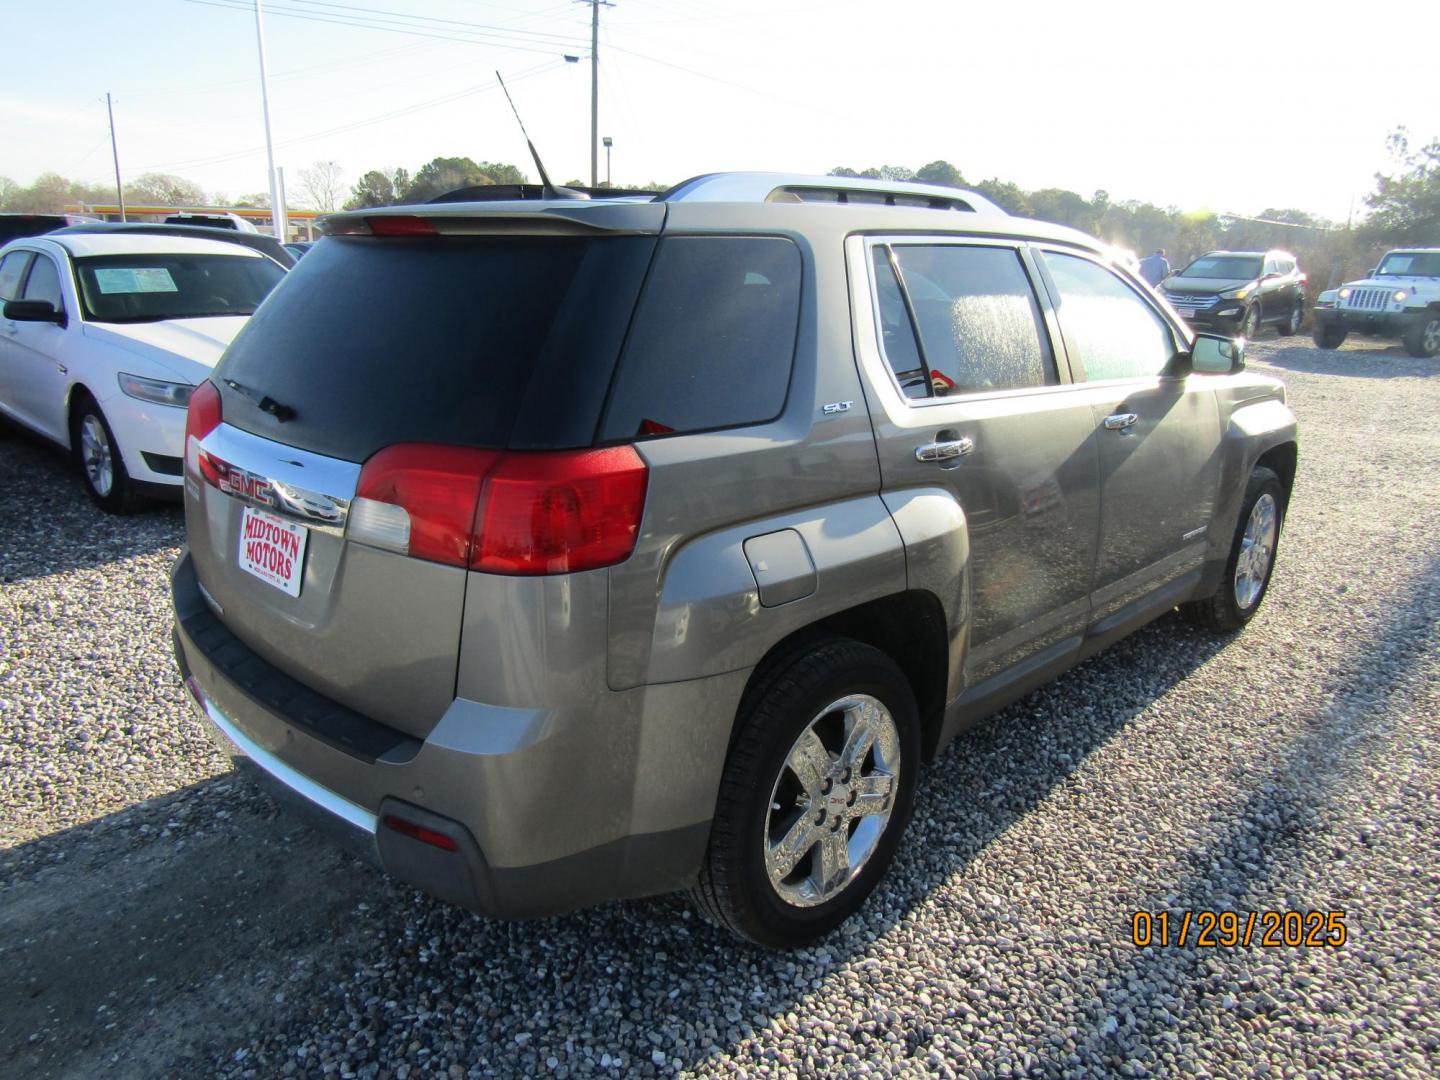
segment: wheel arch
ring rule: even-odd
[[[771,646],[755,667],[747,681],[742,701],[779,666],[784,665],[819,641],[840,636],[872,646],[889,656],[903,672],[915,695],[921,722],[921,735],[924,761],[933,759],[941,732],[948,677],[948,629],[944,608],[939,598],[930,590],[910,589],[873,600],[826,616],[797,629]],[[732,746],[740,726],[733,725],[730,740]]]
[[[1255,467],[1266,467],[1275,472],[1280,479],[1285,501],[1287,507],[1291,496],[1298,464],[1298,443],[1292,440],[1279,443],[1264,451],[1256,460]]]

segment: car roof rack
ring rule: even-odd
[[[502,201],[554,199],[554,193],[548,193],[542,184],[486,184],[462,187],[436,196],[426,201],[431,204],[462,202]],[[653,199],[657,192],[622,188],[599,188],[567,186],[556,189],[563,198],[601,200],[605,199],[636,198]]]
[[[656,202],[814,202],[914,207],[1005,215],[1005,211],[986,197],[970,190],[904,181],[887,181],[878,179],[765,172],[730,172],[700,175],[684,181],[658,196]]]

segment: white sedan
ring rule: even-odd
[[[185,410],[193,387],[207,377],[222,353],[285,271],[278,263],[247,247],[223,240],[117,233],[50,234],[13,241],[0,250],[0,421],[7,418],[51,439],[73,452],[93,501],[111,513],[126,513],[146,495],[178,493],[182,483]]]

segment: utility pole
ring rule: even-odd
[[[284,240],[282,233],[284,210],[280,203],[281,196],[278,186],[274,161],[268,100],[268,78],[263,27],[263,14],[261,0],[254,0],[257,38],[262,94],[262,105],[266,140],[268,179],[272,206],[272,232],[279,239]]]
[[[590,143],[591,165],[591,188],[598,188],[598,40],[600,0],[591,0],[592,12],[592,52],[591,57],[592,79],[591,112],[591,138]]]
[[[126,212],[118,160],[118,148],[116,140],[111,95],[107,91],[106,100],[112,146],[112,156],[114,163],[116,187],[121,223],[126,220]]]
[[[591,67],[592,71],[590,160],[591,188],[598,188],[598,38],[600,6],[615,6],[608,0],[579,0],[592,6],[592,30]]]

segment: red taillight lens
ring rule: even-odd
[[[538,575],[595,569],[623,561],[633,550],[643,510],[647,476],[645,463],[632,447],[550,452],[503,452],[426,444],[400,444],[378,452],[363,465],[356,498],[388,505],[379,508],[358,502],[351,507],[351,538],[430,560],[500,574]]]
[[[219,469],[199,447],[199,442],[222,422],[222,403],[218,388],[211,382],[207,380],[197,385],[191,395],[187,410],[185,437],[185,456],[189,467],[200,474],[206,481],[213,485],[218,483]]]
[[[372,216],[365,219],[373,236],[438,236],[438,231],[433,223],[427,219],[415,216]]]
[[[633,447],[625,446],[592,450],[506,454],[486,479],[476,531],[476,544],[471,564],[476,569],[505,574],[531,575],[565,573],[608,566],[624,560],[633,551],[643,511],[648,468]]]
[[[222,404],[218,388],[207,379],[194,388],[188,404],[186,423],[186,438],[187,446],[191,436],[201,440],[222,422]]]
[[[388,828],[403,835],[446,851],[454,852],[457,848],[455,840],[449,836],[394,815],[386,815],[382,823]]]
[[[497,452],[470,448],[424,444],[400,444],[380,451],[364,463],[355,495],[402,508],[409,516],[408,554],[418,558],[466,567],[471,558],[472,530],[482,479],[497,457]]]

